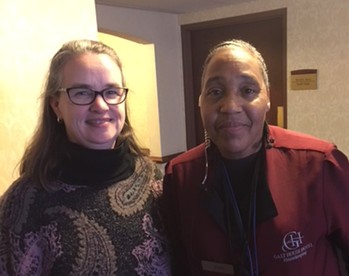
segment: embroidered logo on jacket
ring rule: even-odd
[[[286,234],[283,238],[282,244],[281,247],[282,252],[278,253],[273,256],[275,260],[281,259],[285,262],[289,262],[303,257],[308,254],[307,253],[309,249],[314,245],[311,243],[304,244],[304,236],[299,232],[295,231],[291,231]]]

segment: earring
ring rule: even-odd
[[[58,116],[57,117],[57,123],[61,124],[63,120]]]
[[[210,147],[211,140],[210,139],[206,129],[204,131],[204,139],[205,147],[206,149]]]
[[[208,149],[210,146],[210,139],[206,129],[204,131],[204,136],[205,142],[204,140],[205,148],[205,172],[204,177],[201,184],[202,184],[202,188],[205,192],[208,189],[205,184],[207,179],[208,173]]]

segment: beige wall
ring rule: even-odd
[[[178,24],[178,16],[174,14],[163,13],[113,7],[102,5],[96,5],[97,18],[98,28],[109,33],[116,33],[124,37],[131,37],[135,39],[146,41],[154,45],[155,51],[155,60],[156,82],[157,98],[158,104],[149,106],[148,110],[156,109],[158,114],[159,128],[160,136],[157,135],[157,129],[153,129],[153,122],[146,126],[150,140],[160,140],[161,151],[155,153],[156,157],[162,157],[183,151],[186,147],[185,126],[184,100],[183,87],[180,26]],[[145,65],[145,70],[152,70],[153,64]],[[144,72],[138,69],[136,73],[140,78]],[[129,51],[128,55],[134,55],[134,51]]]
[[[160,139],[160,149],[154,149],[156,155],[164,156],[185,150],[185,123],[180,30],[180,25],[287,7],[288,11],[287,30],[287,63],[288,75],[291,70],[310,68],[318,69],[319,75],[318,85],[319,89],[315,91],[293,91],[288,88],[288,125],[290,129],[306,132],[334,142],[349,156],[349,100],[347,88],[347,76],[349,72],[349,30],[349,6],[347,0],[334,0],[330,3],[326,0],[264,0],[262,1],[248,1],[218,9],[189,14],[178,15],[108,7],[101,5],[96,6],[98,27],[103,29],[148,41],[155,49],[155,76],[158,105],[148,106],[143,111],[148,115],[150,106],[158,113],[159,129],[152,129],[149,117],[143,119],[146,126],[136,131],[140,137],[147,131],[153,135],[141,139],[148,143],[152,140]],[[0,124],[0,195],[18,175],[14,169],[35,126],[38,108],[38,98],[49,59],[63,42],[70,39],[87,37],[92,38],[98,37],[94,0],[63,0],[53,3],[42,0],[29,1],[25,0],[0,1],[0,34],[1,38],[0,51],[0,109],[2,113]],[[145,69],[140,67],[139,72]]]
[[[221,8],[188,14],[177,15],[109,7],[97,4],[97,21],[99,27],[147,39],[155,43],[156,65],[158,73],[157,80],[159,99],[160,130],[163,155],[175,153],[186,149],[185,136],[184,99],[182,73],[180,34],[180,26],[182,25],[282,8],[287,8],[287,61],[288,83],[290,71],[305,68],[318,69],[318,90],[312,91],[295,91],[288,89],[288,128],[307,133],[335,142],[349,156],[349,103],[347,77],[349,70],[349,7],[348,0],[333,0],[329,4],[328,0],[264,0],[262,1],[239,1],[235,4]]]
[[[334,0],[330,2],[326,0],[295,0],[291,1],[283,0],[265,0],[261,1],[246,1],[233,5],[213,10],[183,15],[179,15],[179,24],[187,24],[222,18],[282,8],[287,8],[287,59],[288,83],[290,83],[290,71],[300,69],[318,69],[318,90],[300,91],[290,90],[288,85],[288,128],[317,136],[335,142],[349,157],[349,93],[348,89],[349,59],[349,5],[348,0]]]
[[[113,35],[100,32],[98,37],[103,42],[115,49],[119,56],[123,64],[123,69],[127,86],[129,90],[127,101],[128,109],[128,114],[131,124],[140,143],[144,147],[149,149],[151,156],[161,157],[161,146],[158,101],[156,78],[155,53],[153,44],[144,42],[136,42]]]
[[[65,0],[55,1],[35,0],[31,1],[25,0],[12,0],[10,1],[0,1],[0,35],[1,39],[0,48],[0,108],[1,112],[0,129],[0,195],[7,188],[18,175],[15,168],[24,150],[25,146],[35,127],[38,115],[39,103],[38,98],[42,88],[44,78],[50,58],[66,40],[81,38],[97,38],[97,27],[95,9],[95,4],[93,0]]]

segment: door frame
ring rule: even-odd
[[[287,9],[285,8],[280,9],[255,13],[216,20],[190,24],[182,25],[181,28],[182,48],[183,68],[184,97],[185,101],[185,110],[186,132],[187,150],[197,145],[196,141],[197,141],[196,127],[197,115],[193,107],[198,105],[198,100],[195,96],[194,85],[193,83],[191,37],[193,32],[197,30],[208,29],[215,27],[233,26],[239,24],[248,24],[252,22],[278,17],[282,17],[283,42],[281,47],[283,52],[282,61],[283,72],[281,77],[283,90],[283,127],[287,129],[287,79],[286,75],[287,65],[287,47],[286,43],[287,33]]]

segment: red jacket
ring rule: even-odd
[[[271,126],[269,126],[269,139],[273,143],[266,151],[266,177],[271,196],[277,211],[277,215],[257,224],[256,233],[259,275],[266,276],[290,275],[299,276],[335,276],[340,275],[340,265],[333,245],[340,247],[347,265],[349,264],[349,167],[348,158],[332,144],[310,136]],[[205,174],[205,162],[204,145],[200,145],[170,161],[166,168],[166,174],[164,182],[164,207],[168,220],[168,227],[174,241],[175,266],[177,271],[176,275],[229,275],[221,272],[230,270],[233,258],[230,252],[228,237],[209,212],[202,205],[203,193],[200,187]],[[209,168],[207,183],[212,183],[214,174]]]

